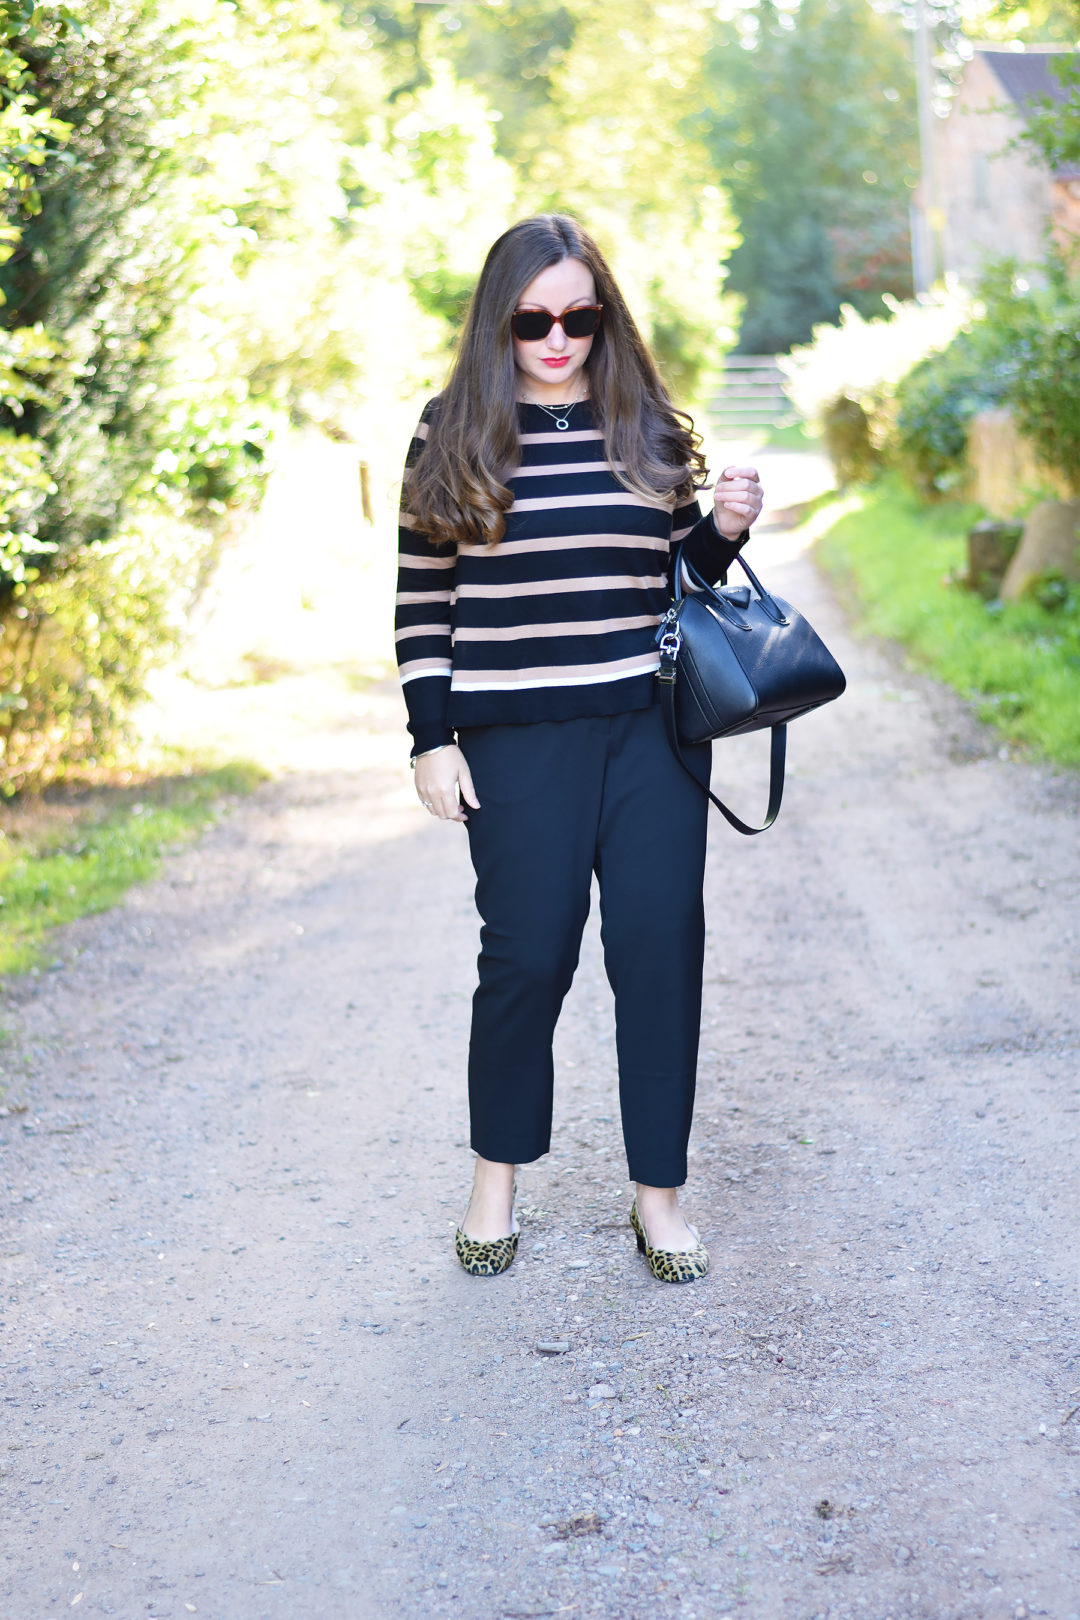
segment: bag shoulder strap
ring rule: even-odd
[[[660,681],[661,703],[668,740],[678,761],[698,785],[703,788],[711,801],[735,830],[746,836],[756,835],[770,828],[775,821],[781,807],[785,778],[786,746],[786,723],[771,727],[770,772],[769,797],[765,820],[760,827],[749,826],[731,811],[708,787],[704,787],[687,762],[678,736],[675,718],[675,686],[673,681]]]

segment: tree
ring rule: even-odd
[[[598,0],[578,2],[573,40],[550,75],[549,113],[526,169],[526,196],[532,206],[567,207],[592,226],[612,256],[616,270],[673,391],[686,404],[708,398],[717,363],[732,341],[733,301],[726,297],[721,262],[735,239],[729,207],[694,121],[708,90],[705,79],[712,24],[712,7],[701,0],[623,0],[617,8]]]
[[[874,10],[865,0],[805,0],[793,10],[765,0],[761,5],[717,26],[705,84],[711,96],[699,118],[701,135],[728,193],[742,240],[728,259],[729,287],[745,299],[738,347],[744,352],[778,352],[809,339],[814,323],[837,320],[842,303],[852,303],[864,316],[883,312],[882,294],[904,297],[911,291],[908,227],[910,193],[918,172],[913,76],[907,39],[898,17]]]
[[[234,509],[259,495],[266,439],[296,397],[268,353],[267,321],[249,307],[253,267],[290,242],[311,251],[295,194],[315,199],[323,243],[340,239],[349,204],[339,183],[346,155],[324,91],[339,66],[327,41],[330,18],[316,0],[285,0],[251,15],[210,0],[85,0],[75,23],[61,3],[14,6],[5,7],[10,29],[1,63],[8,103],[0,122],[0,189],[4,205],[0,363],[0,792],[42,783],[80,760],[105,757],[154,657],[174,642],[186,602]],[[293,335],[310,311],[294,287]],[[317,368],[313,345],[309,370],[297,362],[298,392]]]
[[[33,394],[0,412],[0,420],[41,442],[49,487],[34,516],[32,554],[38,572],[59,566],[81,549],[111,538],[155,482],[197,502],[227,500],[261,456],[248,424],[239,440],[210,446],[204,424],[180,423],[170,367],[172,327],[196,283],[200,237],[189,218],[191,151],[182,133],[207,79],[204,62],[216,43],[203,37],[199,10],[145,0],[93,0],[82,8],[77,29],[61,6],[39,6],[11,45],[23,63],[22,93],[50,123],[31,191],[9,197],[8,227],[16,240],[0,274],[3,328],[11,335],[34,330],[42,340]],[[214,409],[213,390],[204,387],[198,405]],[[156,467],[158,453],[168,446],[170,465]]]
[[[420,8],[399,0],[382,0],[361,10],[348,3],[342,14],[355,33],[386,59],[395,119],[401,120],[449,73],[462,97],[467,92],[488,108],[496,156],[508,166],[497,199],[503,229],[517,217],[542,210],[571,211],[595,232],[606,248],[670,384],[685,402],[708,393],[710,371],[731,340],[731,303],[723,298],[720,261],[732,242],[730,217],[708,160],[688,121],[700,105],[711,10],[704,0],[625,0],[617,9],[597,0],[514,0],[514,4],[470,4],[455,0]],[[405,258],[415,296],[426,309],[446,317],[448,334],[475,279],[480,253],[468,264],[460,255],[453,271],[435,238],[425,259]],[[434,130],[424,137],[429,149],[438,143]],[[435,212],[438,190],[427,201]]]
[[[1080,164],[1080,53],[1080,0],[992,0],[982,20],[984,34],[1005,40],[1021,37],[1027,42],[1041,42],[1072,46],[1075,51],[1051,62],[1051,69],[1062,83],[1062,97],[1043,97],[1026,113],[1027,125],[1023,138],[1051,170]]]

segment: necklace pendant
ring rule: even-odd
[[[557,431],[564,432],[570,428],[569,416],[578,401],[573,401],[562,407],[549,407],[538,401],[530,402],[525,403],[532,403],[554,422]]]

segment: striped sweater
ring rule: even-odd
[[[520,407],[520,464],[506,482],[515,497],[497,547],[433,544],[414,525],[408,513],[407,473],[425,438],[432,405],[427,406],[410,448],[402,504],[395,642],[415,754],[452,741],[457,728],[602,716],[645,708],[653,702],[658,656],[655,631],[670,601],[671,547],[682,539],[686,556],[712,581],[720,576],[742,543],[726,540],[696,503],[650,502],[620,486],[606,462],[604,442],[584,401],[572,411],[569,430],[558,432],[551,417],[533,404]]]

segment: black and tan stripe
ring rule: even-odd
[[[603,441],[584,403],[575,409],[568,432],[552,431],[550,417],[532,405],[521,407],[521,463],[507,483],[515,495],[502,540],[494,547],[433,546],[412,524],[403,491],[396,626],[399,665],[416,753],[450,740],[458,728],[606,715],[649,706],[658,660],[654,634],[670,598],[671,545],[685,539],[689,559],[709,578],[718,578],[738,547],[721,536],[696,503],[650,502],[619,485],[605,457]],[[429,406],[412,442],[410,464],[426,438]]]

